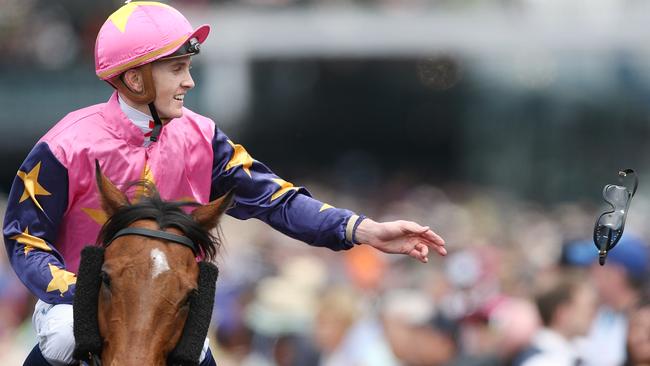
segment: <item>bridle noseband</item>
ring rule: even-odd
[[[122,236],[129,235],[136,235],[148,237],[153,238],[157,238],[173,242],[184,245],[190,248],[196,255],[198,251],[195,244],[187,237],[171,233],[160,230],[154,230],[143,228],[129,227],[119,230],[104,246],[107,247],[116,239]]]

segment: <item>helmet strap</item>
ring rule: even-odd
[[[158,139],[162,129],[162,123],[154,104],[156,93],[155,86],[153,81],[152,68],[151,63],[148,63],[139,67],[143,80],[143,88],[142,92],[137,92],[131,89],[123,80],[123,74],[110,80],[110,82],[120,93],[136,103],[141,104],[148,104],[149,109],[154,122],[154,126],[149,140],[155,143]]]
[[[148,104],[148,106],[154,121],[154,126],[152,132],[150,136],[150,141],[155,142],[157,141],[161,131],[162,127],[162,123],[160,119],[156,109],[153,101]]]
[[[122,74],[111,79],[110,82],[121,94],[127,97],[134,102],[140,104],[145,104],[154,103],[156,92],[153,80],[152,69],[151,63],[149,63],[138,67],[141,71],[141,75],[143,79],[143,88],[141,92],[137,92],[133,90],[124,82]]]

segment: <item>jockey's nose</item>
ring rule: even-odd
[[[185,88],[187,89],[191,89],[195,87],[195,84],[190,72],[188,71],[186,77],[183,81],[181,85]]]

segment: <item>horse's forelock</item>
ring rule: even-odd
[[[135,222],[141,220],[154,220],[162,231],[174,227],[179,230],[195,244],[202,255],[209,260],[214,258],[220,244],[218,234],[214,235],[193,220],[192,216],[183,211],[183,207],[198,206],[199,204],[192,202],[183,202],[165,201],[161,199],[155,187],[151,183],[139,182],[132,185],[146,193],[136,202],[124,206],[114,213],[101,228],[97,241],[98,245],[105,247],[118,231],[131,225]]]

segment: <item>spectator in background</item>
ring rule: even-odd
[[[648,271],[648,248],[646,243],[632,235],[625,235],[609,254],[605,266],[600,266],[597,262],[597,251],[591,241],[583,241],[570,244],[563,249],[563,259],[566,264],[581,265],[589,265],[590,276],[598,293],[600,304],[597,314],[591,329],[585,341],[581,343],[580,352],[585,366],[607,366],[622,365],[626,358],[626,335],[628,331],[628,321],[632,311],[636,309],[639,303]]]
[[[361,297],[350,288],[346,287],[332,287],[325,290],[320,299],[314,327],[314,341],[320,352],[319,366],[394,366],[398,365],[383,334],[381,325],[372,312],[365,308]]]
[[[630,319],[627,336],[627,358],[624,366],[646,366],[650,365],[650,293],[646,293],[640,307],[633,312]]]
[[[565,273],[559,275],[557,279],[550,284],[537,295],[535,300],[539,311],[543,326],[535,335],[530,346],[522,352],[513,362],[512,366],[574,366],[580,364],[580,359],[577,347],[574,342],[577,338],[587,334],[595,313],[597,304],[595,292],[591,285],[582,278]]]
[[[451,254],[445,264],[445,273],[454,289],[441,299],[439,311],[459,323],[458,336],[462,349],[452,364],[461,366],[488,365],[500,364],[510,359],[524,347],[528,345],[533,334],[538,327],[537,312],[533,304],[525,299],[514,297],[501,290],[502,282],[499,271],[504,268],[502,252],[496,246],[487,245],[480,247],[467,248]]]
[[[415,290],[400,289],[387,292],[383,312],[383,324],[386,336],[395,355],[404,365],[415,366],[427,366],[446,365],[456,357],[458,348],[457,341],[457,323],[446,318],[441,313],[436,311],[435,306],[431,298]]]

